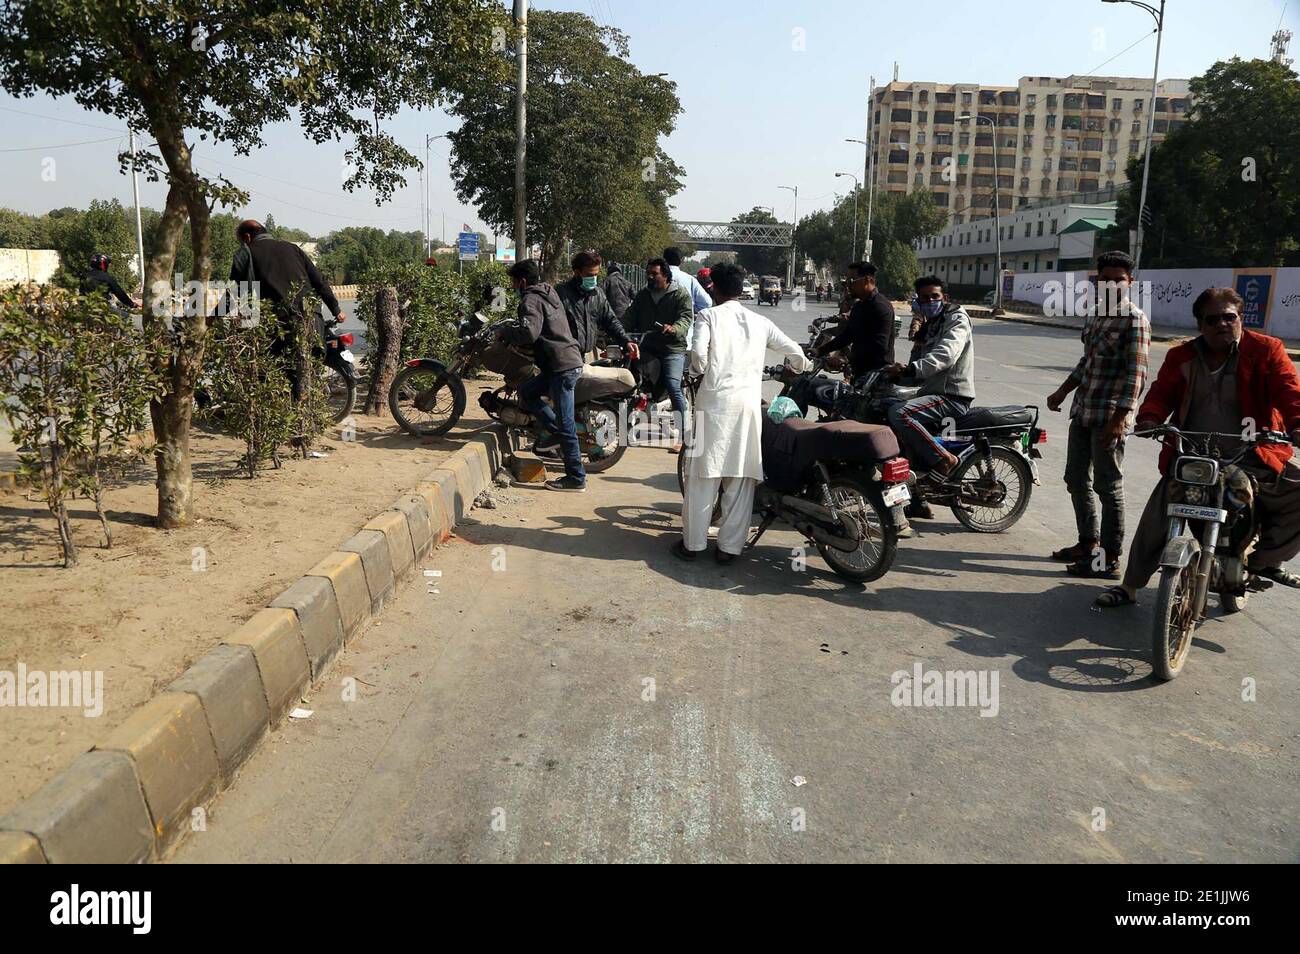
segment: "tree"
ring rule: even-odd
[[[680,189],[681,168],[658,146],[659,137],[670,133],[681,108],[673,83],[664,77],[644,75],[628,60],[627,35],[578,13],[534,10],[528,18],[526,179],[529,239],[541,242],[543,264],[549,278],[556,274],[567,242],[602,248],[610,257],[641,260],[665,234],[667,199]],[[499,232],[512,234],[516,135],[512,119],[516,86],[513,76],[501,84],[481,83],[452,108],[462,127],[449,134],[454,158],[452,175],[459,199],[474,204],[481,218]]]
[[[387,233],[372,227],[349,227],[334,232],[319,243],[317,254],[317,265],[332,281],[349,284],[359,283],[367,273],[385,264],[419,263],[424,261],[423,234],[417,231],[401,232],[394,230]]]
[[[48,223],[43,217],[30,215],[6,208],[0,208],[0,248],[44,249],[49,248]]]
[[[917,239],[940,232],[947,220],[945,212],[935,202],[929,190],[921,189],[909,193],[884,192],[877,195],[874,205],[871,231],[872,261],[878,268],[877,280],[882,292],[896,299],[909,297],[914,280],[922,274],[914,246]]]
[[[207,282],[212,272],[211,214],[217,204],[241,206],[248,197],[225,178],[209,179],[196,171],[192,155],[202,142],[225,142],[242,155],[262,146],[265,126],[296,118],[308,138],[318,143],[349,140],[347,189],[366,184],[384,201],[417,161],[381,125],[405,106],[435,108],[475,85],[495,86],[507,67],[492,47],[508,34],[508,21],[495,0],[390,0],[384,3],[349,0],[310,0],[288,5],[268,0],[145,0],[132,4],[99,0],[30,0],[0,6],[0,85],[15,95],[68,95],[85,108],[112,116],[141,132],[158,151],[118,156],[124,170],[133,162],[152,180],[165,179],[168,189],[154,250],[146,265],[146,321],[164,325],[170,277],[187,218],[190,225],[191,279]],[[186,315],[175,352],[167,358],[168,391],[150,410],[155,434],[159,525],[173,528],[188,521],[192,500],[189,436],[195,383],[200,373],[207,330],[206,314]]]
[[[789,248],[774,246],[743,246],[739,245],[735,247],[736,261],[752,273],[760,275],[782,275],[786,270],[789,252]],[[732,218],[732,223],[778,224],[778,220],[767,210],[756,207]]]
[[[818,266],[835,269],[844,259],[849,243],[842,240],[836,231],[833,210],[820,210],[802,218],[795,232],[795,241],[798,248]]]
[[[1300,77],[1285,64],[1262,60],[1245,61],[1235,58],[1216,64],[1189,84],[1194,110],[1184,126],[1172,132],[1152,150],[1147,205],[1151,219],[1146,231],[1142,265],[1150,267],[1227,267],[1300,265]],[[1126,174],[1133,185],[1118,198],[1116,224],[1103,235],[1102,246],[1127,250],[1129,230],[1136,228],[1143,156],[1130,156]]]

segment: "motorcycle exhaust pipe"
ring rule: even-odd
[[[861,544],[861,540],[856,540],[831,533],[818,526],[810,524],[796,524],[796,528],[820,544],[848,553],[856,551]]]
[[[780,506],[834,526],[837,522],[834,516],[828,508],[796,496],[784,494],[779,498]]]

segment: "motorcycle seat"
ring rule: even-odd
[[[623,367],[601,366],[588,364],[583,366],[581,375],[575,387],[575,404],[603,398],[624,396],[636,388],[636,380],[631,371]]]
[[[1021,405],[973,408],[956,422],[957,432],[1026,425],[1032,424],[1034,415],[1032,409]]]
[[[808,471],[816,462],[832,460],[868,464],[898,456],[900,452],[896,436],[889,427],[850,421],[814,422],[799,418],[790,418],[778,424],[770,421],[765,412],[763,416],[762,447],[764,470],[768,483],[785,492],[795,492],[802,483]]]

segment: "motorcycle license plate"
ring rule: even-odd
[[[910,490],[906,483],[898,483],[886,487],[882,494],[884,502],[887,506],[891,507],[907,503],[911,498]]]
[[[1169,504],[1167,511],[1168,515],[1204,520],[1209,520],[1219,522],[1226,522],[1227,515],[1226,510],[1209,507],[1203,507],[1180,504]]]
[[[349,363],[354,363],[354,357],[350,351],[344,350],[340,352],[340,357],[345,361]]]

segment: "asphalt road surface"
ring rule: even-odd
[[[726,569],[705,558],[685,565],[668,553],[681,524],[673,457],[662,449],[636,448],[579,496],[517,486],[498,492],[497,509],[481,509],[422,565],[442,575],[418,579],[353,647],[306,705],[315,715],[277,730],[181,851],[179,861],[1296,861],[1300,839],[1297,652],[1300,593],[1275,587],[1230,619],[1212,609],[1179,679],[1161,684],[1149,679],[1150,588],[1137,607],[1099,613],[1089,607],[1098,585],[1070,577],[1044,556],[1075,537],[1063,479],[1065,417],[1043,411],[1050,435],[1031,505],[1017,527],[1002,535],[971,534],[944,511],[901,544],[893,570],[872,585],[850,585],[831,574],[814,551],[798,570],[796,533],[770,531],[753,551]],[[979,404],[1042,403],[1078,357],[1077,335],[1029,326],[981,320],[976,329]],[[989,692],[977,705],[903,706],[893,674],[973,671]],[[1132,439],[1127,458],[1130,529],[1155,480],[1155,444]],[[809,315],[783,306],[769,313],[800,341]],[[357,700],[342,700],[344,678],[356,678]]]

